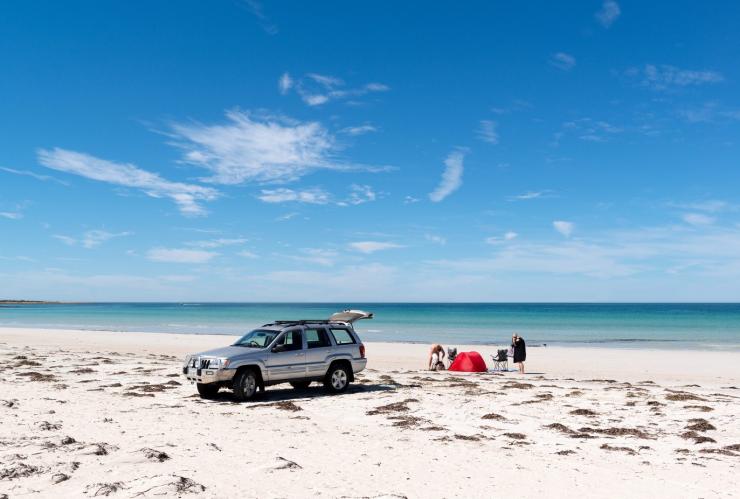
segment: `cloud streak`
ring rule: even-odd
[[[268,116],[255,116],[249,113],[233,110],[226,113],[227,123],[209,125],[194,123],[172,125],[172,143],[183,151],[182,162],[208,170],[213,175],[203,180],[208,182],[227,185],[234,185],[250,182],[262,182],[283,183],[297,180],[315,170],[363,171],[376,171],[380,169],[362,165],[341,163],[335,159],[339,149],[332,134],[318,122],[301,122],[284,117]]]
[[[563,71],[569,71],[576,66],[576,61],[575,57],[567,53],[561,52],[557,52],[550,57],[549,64],[552,66]]]
[[[429,194],[430,200],[434,202],[440,202],[462,186],[462,179],[464,168],[464,153],[459,150],[450,153],[445,160],[445,169],[443,173],[441,181],[435,190]]]
[[[602,5],[601,9],[594,15],[598,21],[603,27],[608,28],[618,19],[621,14],[621,10],[619,4],[613,0],[605,0]]]
[[[171,181],[164,179],[158,174],[147,171],[129,163],[119,163],[98,158],[88,154],[57,148],[49,150],[41,148],[38,152],[38,159],[41,164],[48,168],[119,186],[139,189],[149,196],[155,198],[168,198],[175,202],[182,215],[204,215],[206,211],[200,203],[204,201],[213,201],[219,196],[219,192],[213,188],[192,184]]]

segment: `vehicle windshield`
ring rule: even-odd
[[[278,331],[256,329],[250,332],[245,335],[236,342],[233,346],[239,346],[251,348],[265,348],[272,342],[279,333]]]

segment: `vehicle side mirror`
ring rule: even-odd
[[[277,345],[273,347],[271,351],[274,353],[277,353],[285,351],[285,345],[280,344],[282,345]]]

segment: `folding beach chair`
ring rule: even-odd
[[[494,364],[493,370],[508,370],[508,355],[506,349],[498,349],[497,354],[493,356],[491,356]]]

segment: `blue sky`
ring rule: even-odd
[[[740,179],[738,133],[740,129],[740,4],[722,1],[709,9],[695,2],[582,1],[578,2],[348,2],[192,1],[64,2],[23,0],[0,4],[0,138],[0,294],[10,298],[81,300],[390,301],[740,301]]]

